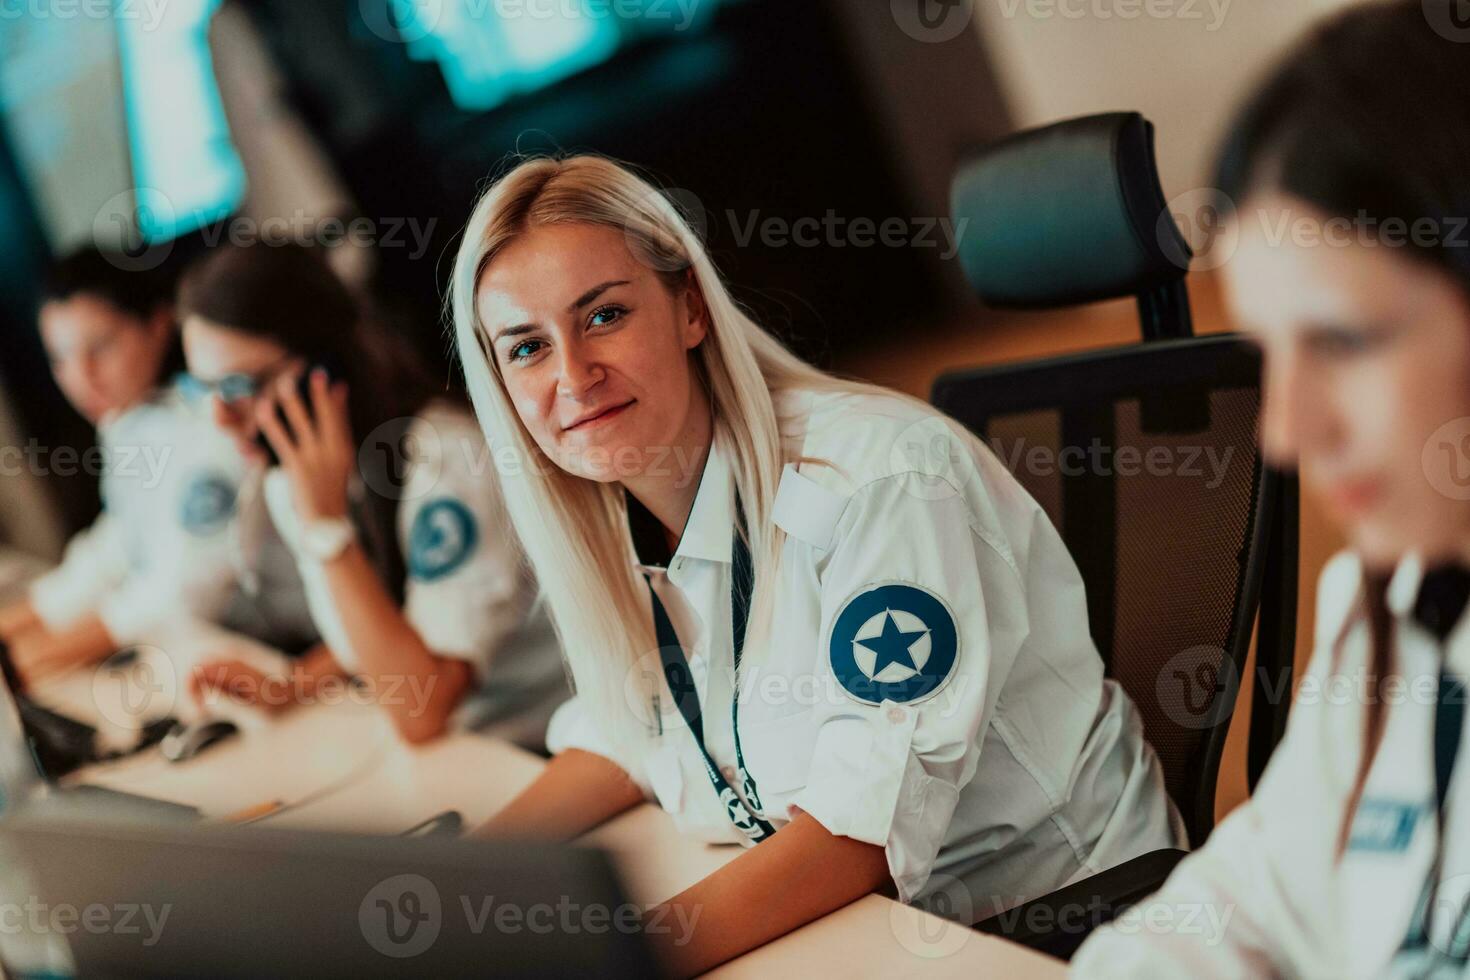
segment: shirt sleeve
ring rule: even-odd
[[[236,586],[230,536],[238,494],[238,473],[225,467],[203,465],[192,467],[170,490],[170,495],[151,530],[151,539],[141,564],[102,600],[97,612],[115,642],[121,646],[141,642],[171,618],[182,617],[210,621],[218,618],[228,604]]]
[[[400,503],[397,520],[406,573],[404,615],[430,649],[439,655],[465,660],[473,666],[481,684],[485,683],[496,655],[529,615],[537,597],[493,478],[473,472],[473,461],[485,459],[484,441],[478,429],[444,423],[436,440],[420,440],[430,448],[415,464],[407,485],[416,491]],[[432,482],[419,479],[425,473],[434,475]]]
[[[545,739],[547,751],[554,756],[570,749],[577,749],[601,756],[622,768],[641,789],[648,801],[656,798],[645,768],[622,757],[602,734],[579,697],[573,696],[558,707],[551,717]]]
[[[125,580],[129,572],[129,557],[116,519],[105,510],[90,527],[80,532],[71,539],[58,566],[35,581],[30,588],[30,601],[42,623],[50,630],[64,629],[95,609],[106,593]]]
[[[997,695],[1027,633],[1025,589],[1009,551],[981,540],[964,497],[922,474],[901,473],[872,482],[853,494],[834,532],[834,543],[821,577],[822,662],[833,694],[819,699],[814,720],[816,739],[809,781],[793,803],[833,833],[884,847],[901,900],[911,901],[926,884],[963,789],[976,773],[982,733],[989,723]]]
[[[1331,902],[1336,865],[1335,851],[1342,793],[1328,760],[1333,756],[1324,727],[1324,705],[1316,698],[1298,701],[1292,709],[1286,732],[1252,798],[1223,820],[1203,847],[1181,862],[1160,891],[1091,936],[1071,962],[1072,976],[1091,978],[1242,978],[1315,974],[1331,959],[1325,927],[1333,917]],[[1348,566],[1339,560],[1324,571],[1319,589],[1317,650],[1303,685],[1322,685],[1332,668],[1332,646],[1343,612],[1340,599],[1354,591]]]

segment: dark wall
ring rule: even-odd
[[[327,152],[364,216],[382,223],[411,218],[434,229],[427,251],[380,247],[375,293],[426,354],[444,364],[447,348],[439,309],[457,238],[479,188],[516,153],[597,151],[631,162],[697,205],[708,245],[736,294],[764,324],[817,363],[945,315],[964,288],[935,249],[843,243],[813,247],[741,237],[771,219],[787,227],[801,219],[930,221],[943,215],[949,147],[996,134],[1006,123],[977,39],[968,37],[941,47],[918,44],[892,28],[882,0],[742,0],[718,8],[706,30],[639,40],[596,68],[487,112],[465,112],[453,104],[436,63],[409,59],[404,45],[384,40],[362,22],[363,5],[387,0],[231,0],[252,16],[286,79],[286,96]],[[95,437],[55,388],[35,328],[35,284],[50,255],[13,161],[0,143],[0,230],[7,260],[0,284],[0,377],[27,438],[85,449]],[[81,526],[97,512],[95,478],[49,476],[46,480],[71,528]],[[199,233],[174,243],[170,261],[180,266],[203,245]]]
[[[46,450],[59,446],[75,447],[79,453],[95,444],[95,436],[89,424],[73,411],[51,378],[48,361],[36,327],[36,286],[49,259],[49,249],[4,133],[0,128],[0,254],[5,258],[0,264],[0,383],[21,432],[22,445],[32,437]],[[97,478],[79,473],[64,476],[44,469],[40,474],[69,530],[86,525],[98,512]]]
[[[512,151],[596,151],[626,160],[696,197],[707,216],[707,239],[716,260],[763,322],[820,362],[835,345],[863,344],[893,327],[935,313],[951,301],[934,251],[908,248],[777,246],[739,239],[751,220],[823,218],[830,209],[840,219],[911,217],[913,206],[837,23],[824,4],[752,0],[718,9],[711,28],[695,37],[640,42],[599,67],[489,112],[468,114],[453,107],[434,63],[409,61],[401,45],[388,43],[355,24],[357,0],[304,5],[293,0],[250,0],[248,7],[290,80],[292,100],[324,144],[367,217],[439,219],[429,253],[415,261],[401,250],[380,253],[380,291],[415,322],[437,324],[419,338],[432,354],[444,349],[437,327],[439,300],[458,233],[483,182]]]

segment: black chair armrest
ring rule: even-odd
[[[1156,891],[1187,852],[1173,849],[1161,849],[1140,856],[1123,864],[987,919],[974,925],[978,931],[1002,937],[1063,960],[1069,960],[1093,929],[1115,919],[1129,907]]]

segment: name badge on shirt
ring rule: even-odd
[[[1365,798],[1360,803],[1355,816],[1348,845],[1348,850],[1381,853],[1401,853],[1408,848],[1421,815],[1425,809],[1422,804],[1381,798]]]

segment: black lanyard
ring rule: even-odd
[[[1433,752],[1437,830],[1435,854],[1410,933],[1402,947],[1407,951],[1430,949],[1430,933],[1442,867],[1450,784],[1463,736],[1466,710],[1466,684],[1443,665],[1440,672],[1435,712]],[[1461,569],[1450,567],[1433,570],[1426,574],[1413,613],[1414,619],[1443,645],[1463,614],[1470,597],[1470,577]],[[1451,936],[1450,948],[1460,951],[1469,937]],[[1470,912],[1462,909],[1462,922]]]
[[[1438,812],[1443,825],[1447,803],[1450,781],[1460,747],[1464,730],[1466,689],[1464,682],[1446,669],[1442,669],[1439,684],[1439,694],[1435,722],[1435,745],[1434,756],[1436,776],[1436,798]]]
[[[732,572],[731,605],[733,643],[734,687],[732,694],[732,726],[738,773],[744,793],[743,800],[720,772],[706,744],[698,695],[682,646],[664,606],[652,586],[651,578],[645,574],[652,602],[656,634],[665,677],[677,706],[701,752],[709,780],[733,824],[750,840],[757,843],[775,833],[775,828],[758,814],[761,805],[755,781],[746,768],[741,748],[738,719],[739,701],[739,671],[753,582],[753,564],[748,545],[740,533],[745,527],[743,509],[736,495],[737,529],[732,536]],[[715,674],[711,664],[710,679]]]
[[[1464,730],[1466,688],[1464,682],[1443,668],[1440,676],[1434,728],[1434,763],[1436,782],[1436,804],[1437,834],[1434,857],[1412,921],[1411,929],[1401,948],[1406,953],[1423,953],[1432,949],[1430,939],[1443,860],[1443,850],[1446,831],[1449,786]],[[1445,951],[1436,950],[1423,975],[1428,977],[1447,952],[1450,962],[1463,963],[1470,946],[1470,935],[1465,934],[1470,925],[1470,904],[1457,917],[1461,924],[1450,938]]]

